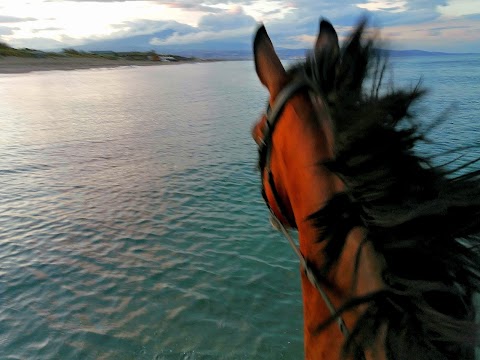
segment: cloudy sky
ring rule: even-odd
[[[60,48],[85,44],[95,41],[128,37],[136,35],[150,35],[149,44],[156,45],[183,44],[194,48],[199,44],[214,40],[235,43],[249,43],[257,23],[264,22],[277,47],[295,48],[310,47],[316,33],[320,16],[328,18],[334,25],[341,36],[345,36],[361,15],[369,15],[372,24],[382,29],[382,37],[388,39],[391,47],[395,49],[416,49],[457,52],[480,52],[480,0],[269,0],[265,1],[251,0],[153,0],[149,1],[135,0],[0,0],[0,40],[14,47],[26,47],[42,49]]]

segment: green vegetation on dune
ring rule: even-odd
[[[154,51],[144,52],[124,52],[102,51],[94,51],[90,52],[84,51],[80,51],[70,48],[64,49],[60,52],[47,52],[28,48],[18,49],[12,47],[5,43],[0,42],[0,57],[17,57],[40,58],[92,58],[107,59],[116,60],[121,59],[139,61],[158,61],[167,62],[190,61],[194,61],[198,59],[169,54],[158,54]]]
[[[18,49],[11,47],[7,44],[2,42],[0,42],[0,56],[4,56],[25,57],[37,57],[39,56],[37,55],[41,53],[46,55],[43,57],[50,56],[55,56],[55,54],[56,53],[46,53],[39,51],[31,49],[26,48],[24,49]],[[56,54],[57,57],[59,55],[57,54]]]

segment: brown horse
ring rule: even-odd
[[[392,359],[407,360],[474,359],[477,339],[473,298],[480,288],[480,170],[466,172],[465,164],[448,171],[446,166],[435,166],[412,150],[414,145],[425,138],[409,112],[410,105],[425,93],[418,87],[407,90],[383,89],[382,82],[388,60],[376,49],[374,38],[365,34],[363,23],[357,27],[344,46],[340,49],[337,34],[329,22],[322,20],[315,47],[305,62],[285,71],[263,26],[258,29],[254,42],[255,67],[259,78],[270,94],[268,110],[253,129],[252,134],[259,147],[259,164],[264,199],[280,226],[298,229],[304,316],[304,346],[306,359]],[[366,90],[365,79],[370,79],[371,89]]]

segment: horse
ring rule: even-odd
[[[341,47],[335,29],[328,20],[322,19],[314,47],[305,60],[285,70],[262,23],[258,28],[253,43],[254,65],[259,79],[269,92],[267,110],[253,127],[252,135],[258,146],[262,193],[273,220],[286,235],[289,229],[297,230],[299,246],[290,238],[290,242],[300,259],[304,325],[304,351],[306,359],[334,360],[339,359],[437,360],[446,359],[474,360],[477,340],[474,299],[480,288],[480,170],[472,170],[469,163],[452,168],[452,164],[433,165],[431,158],[418,153],[414,147],[428,136],[412,113],[411,106],[425,95],[420,83],[407,89],[383,85],[389,58],[378,47],[378,33],[368,31],[366,21],[360,22]],[[459,146],[450,151],[461,151],[466,146]]]

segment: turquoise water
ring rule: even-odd
[[[255,147],[249,131],[265,105],[266,93],[260,85],[250,61],[120,69],[35,73],[0,77],[0,359],[298,359],[303,357],[301,301],[297,261],[285,241],[271,229],[259,190]],[[456,103],[452,118],[433,132],[437,150],[454,143],[478,142],[480,105],[480,57],[476,56],[396,59],[396,78],[410,85],[423,73],[424,83],[434,90],[418,111],[435,115]]]

